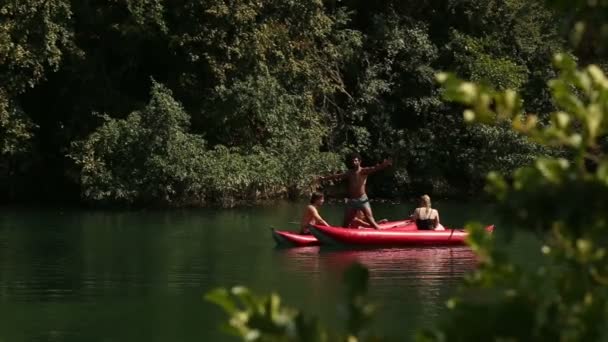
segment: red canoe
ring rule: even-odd
[[[272,229],[272,236],[278,246],[289,247],[299,247],[320,245],[319,241],[314,235],[297,233],[288,231],[284,231]],[[408,219],[409,220],[391,221],[379,224],[382,230],[415,230],[416,228],[414,222]],[[358,229],[348,228],[339,228],[346,230],[374,230],[370,228],[362,228]]]
[[[466,231],[459,229],[453,229],[447,228],[443,231],[423,230],[383,230],[361,229],[346,229],[338,227],[331,227],[314,225],[310,229],[313,235],[324,245],[361,246],[389,246],[444,245],[463,245],[468,234]],[[494,225],[485,227],[488,232],[493,232]]]
[[[277,245],[277,246],[290,247],[316,246],[320,244],[316,237],[312,235],[308,234],[301,234],[288,231],[279,231],[272,229],[272,235]]]

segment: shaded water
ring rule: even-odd
[[[379,249],[371,250],[332,250],[316,247],[292,249],[275,249],[268,227],[297,230],[297,225],[288,222],[298,221],[303,204],[279,203],[263,207],[228,210],[203,210],[116,212],[46,209],[0,209],[0,341],[221,341],[230,339],[218,332],[217,326],[225,318],[218,308],[202,300],[202,295],[213,287],[243,284],[259,292],[278,291],[288,304],[319,315],[330,324],[340,324],[338,305],[342,298],[341,272],[353,262],[358,260],[370,269],[370,296],[380,307],[375,324],[376,330],[405,341],[418,327],[431,325],[445,310],[445,302],[454,291],[464,273],[474,269],[476,261],[468,247]],[[485,208],[464,203],[437,203],[443,223],[449,226],[461,226],[468,218],[481,216],[487,223],[490,219]],[[400,219],[413,209],[408,205],[374,204],[376,218]],[[321,213],[333,224],[341,220],[341,206],[326,204]]]

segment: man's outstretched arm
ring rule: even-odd
[[[346,178],[346,174],[344,171],[343,173],[339,173],[325,176],[318,177],[317,179],[320,181],[339,180],[344,179]]]
[[[383,162],[371,167],[368,167],[362,168],[363,173],[368,174],[370,174],[384,169],[392,165],[392,159],[388,158],[390,159],[384,159]]]

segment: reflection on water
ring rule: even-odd
[[[283,249],[276,249],[275,252],[284,269],[290,272],[308,274],[313,285],[313,293],[328,289],[326,284],[340,282],[343,272],[355,262],[361,263],[370,270],[370,296],[372,301],[380,306],[377,319],[379,328],[394,336],[410,336],[418,327],[429,326],[434,320],[438,319],[445,308],[445,303],[465,273],[472,271],[476,266],[476,257],[470,248],[462,246],[456,247],[421,247],[351,250],[314,247]],[[333,278],[330,282],[322,276]]]
[[[299,248],[275,249],[276,253],[280,256],[286,267],[295,272],[305,272],[313,274],[325,271],[340,275],[347,267],[356,262],[363,264],[370,270],[370,277],[372,281],[385,278],[398,279],[414,278],[425,286],[429,286],[436,282],[456,278],[475,268],[475,256],[471,249],[465,246],[457,247],[419,247],[372,249],[337,249],[321,247],[307,247]]]
[[[339,250],[314,247],[275,250],[268,228],[296,220],[301,213],[301,205],[284,203],[275,206],[222,211],[196,210],[161,212],[99,212],[39,210],[0,210],[0,341],[226,341],[226,336],[218,332],[217,326],[225,317],[218,308],[202,300],[202,294],[218,286],[246,285],[259,292],[277,291],[287,304],[319,316],[328,326],[343,323],[336,310],[344,294],[341,280],[343,271],[354,262],[360,262],[370,269],[370,299],[379,305],[376,324],[379,331],[386,332],[403,340],[417,328],[431,323],[445,311],[444,303],[454,291],[463,274],[475,267],[475,258],[467,247],[378,249],[370,250]],[[409,208],[376,205],[374,209],[383,217],[408,212]],[[341,206],[326,205],[323,214],[331,221],[341,219]],[[466,212],[457,207],[453,212]]]

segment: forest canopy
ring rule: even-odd
[[[281,197],[298,197],[310,191],[314,176],[343,169],[343,155],[354,150],[361,153],[367,166],[391,155],[395,166],[370,182],[372,195],[399,199],[422,191],[443,196],[468,196],[481,192],[485,174],[492,169],[507,173],[543,155],[554,153],[503,126],[467,125],[461,116],[461,105],[443,102],[433,75],[442,70],[454,71],[460,77],[504,89],[519,90],[527,108],[543,120],[555,108],[545,85],[556,73],[547,63],[555,52],[567,49],[562,28],[566,15],[536,0],[445,0],[368,2],[350,1],[197,0],[193,1],[133,0],[112,1],[24,0],[2,2],[0,9],[0,189],[7,195],[3,201],[24,201],[60,198],[107,204],[150,204],[168,206],[220,204],[228,207],[242,202]]]

